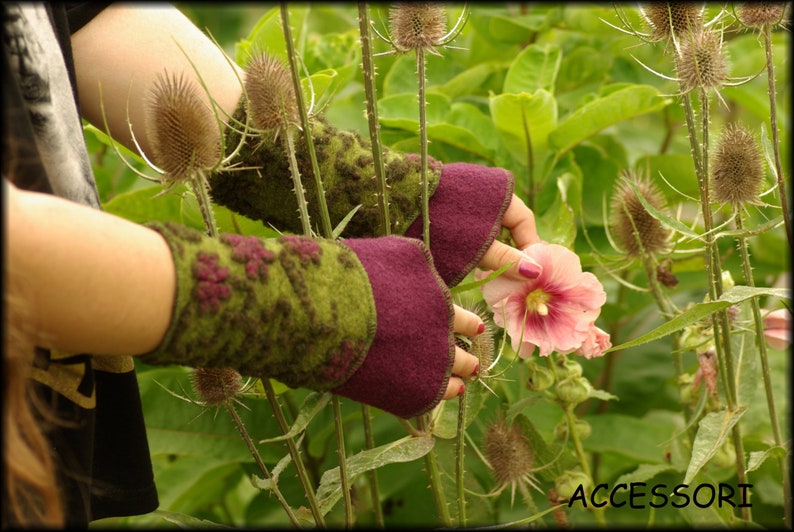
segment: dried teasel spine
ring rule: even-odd
[[[446,30],[446,14],[443,4],[423,2],[404,2],[394,4],[389,13],[391,38],[394,45],[399,51],[404,51],[420,49],[430,49],[442,43]]]
[[[757,202],[764,175],[764,170],[762,152],[759,142],[752,133],[740,125],[736,124],[729,124],[723,131],[712,156],[711,173],[714,199],[719,202],[728,203],[736,206],[748,203],[752,204]]]
[[[610,210],[611,214],[610,227],[622,252],[630,256],[639,256],[643,254],[664,253],[668,248],[671,233],[645,207],[630,184],[635,184],[637,190],[647,202],[656,209],[661,211],[666,208],[666,201],[661,191],[651,180],[624,172],[624,179],[617,184],[612,196]]]
[[[675,68],[683,90],[685,93],[697,88],[719,88],[727,79],[728,63],[720,34],[713,31],[703,31],[680,38],[678,50],[675,55]]]
[[[661,41],[702,31],[703,25],[703,12],[704,8],[702,3],[684,2],[650,2],[642,6],[641,12],[651,30],[650,39],[654,41]]]
[[[244,84],[247,96],[248,114],[256,128],[262,130],[269,130],[300,123],[300,116],[289,67],[277,57],[264,52],[258,52],[252,56],[247,66]]]
[[[194,369],[192,376],[192,382],[194,391],[208,407],[227,403],[242,392],[242,377],[237,371],[231,368],[219,368],[203,367]]]
[[[493,361],[494,351],[494,345],[493,328],[487,317],[483,305],[461,303],[460,306],[478,315],[482,320],[485,325],[483,332],[472,337],[467,337],[464,339],[456,337],[456,345],[475,356],[479,358],[479,375],[482,376],[486,370],[490,367]]]
[[[185,181],[197,172],[211,169],[219,162],[221,150],[219,125],[207,105],[199,96],[195,86],[188,81],[184,75],[159,75],[152,89],[148,104],[147,131],[152,146],[154,163],[164,171],[166,181]]]

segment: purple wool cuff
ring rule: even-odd
[[[374,297],[377,317],[377,327],[373,342],[363,363],[345,383],[332,390],[335,393],[376,407],[404,418],[418,416],[434,408],[442,399],[450,377],[455,351],[453,330],[454,310],[448,289],[433,267],[432,257],[423,242],[399,236],[367,239],[347,239],[342,242],[355,252],[368,274]]]
[[[513,174],[503,168],[489,167],[468,163],[444,164],[437,190],[429,200],[430,248],[437,271],[448,286],[457,285],[478,264],[499,233],[503,216],[512,199],[514,180]],[[407,229],[405,236],[423,239],[423,222],[421,214]]]

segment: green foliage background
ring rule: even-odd
[[[617,271],[605,228],[610,194],[622,170],[630,169],[654,177],[686,227],[696,223],[698,189],[677,84],[651,73],[639,63],[673,77],[672,59],[662,43],[649,45],[604,23],[619,24],[611,4],[503,4],[472,3],[469,21],[456,40],[427,58],[429,154],[442,161],[464,161],[511,169],[516,177],[516,191],[535,210],[542,239],[571,247],[604,284],[609,297],[597,324],[611,334],[614,346],[634,340],[665,324],[649,293],[627,289],[615,277],[644,287],[642,267],[635,265]],[[91,526],[289,526],[275,498],[251,479],[260,475],[229,416],[177,399],[168,390],[191,397],[187,368],[152,368],[139,365],[139,378],[161,506],[154,514],[102,521]],[[593,429],[584,444],[597,483],[641,482],[673,486],[685,480],[692,453],[681,441],[684,424],[671,355],[670,330],[658,337],[581,363],[585,377],[616,400],[589,399],[576,411]],[[515,362],[500,380],[489,383],[496,393],[471,388],[465,464],[469,525],[524,522],[550,506],[545,493],[571,464],[565,452],[545,466],[538,460],[535,476],[544,493],[533,491],[530,503],[518,496],[511,505],[509,489],[495,497],[483,497],[495,487],[491,473],[475,451],[487,427],[499,417],[528,420],[537,438],[536,451],[554,442],[554,429],[564,416],[558,404],[526,388],[527,365]],[[289,4],[293,33],[318,101],[333,124],[368,135],[355,4]],[[456,497],[453,482],[457,401],[449,401],[435,435],[403,443],[407,431],[394,417],[373,410],[376,446],[398,441],[396,452],[369,465],[376,468],[386,526],[438,526],[422,457],[432,447],[438,458],[453,516]],[[101,131],[86,129],[104,209],[134,221],[175,220],[200,229],[204,226],[194,200],[182,190],[155,198],[160,189],[133,175],[108,147]],[[771,431],[757,361],[748,355],[739,374],[745,411],[740,420],[746,452],[756,458],[751,473],[753,522],[766,527],[781,526],[783,498],[780,472],[775,461],[763,458],[782,451],[771,446]],[[285,47],[276,4],[177,4],[198,26],[207,28],[229,54],[242,64],[254,43],[283,56]],[[416,64],[413,55],[376,56],[381,135],[385,144],[406,152],[419,152]],[[735,509],[724,506],[649,509],[608,508],[604,513],[609,526],[687,527],[736,524]],[[719,91],[726,104],[712,104],[712,132],[726,123],[740,121],[754,131],[768,133],[769,106],[765,74]],[[786,286],[790,251],[780,224],[749,240],[756,287]],[[308,424],[303,441],[304,458],[315,485],[338,464],[332,411],[325,405]],[[752,76],[764,68],[763,46],[757,33],[734,28],[724,34],[732,77]],[[781,145],[790,145],[790,32],[773,32]],[[673,269],[680,282],[670,295],[682,307],[703,302],[707,289],[702,253],[689,253],[676,260]],[[263,393],[254,386],[238,410],[255,441],[281,436]],[[737,484],[735,466],[727,445],[704,429],[702,433],[716,447],[690,483]],[[783,351],[769,352],[779,416],[788,440],[790,357]],[[353,456],[365,449],[359,404],[343,401],[347,455]],[[216,212],[220,230],[270,237],[272,230],[219,207]],[[357,526],[371,526],[373,517],[364,474],[353,482]],[[307,503],[289,464],[279,478],[280,489],[295,510]],[[281,400],[294,419],[315,393],[278,387]],[[749,210],[747,226],[760,226],[780,215],[776,196],[770,193],[764,200],[773,205]],[[287,454],[282,440],[257,446],[271,471]],[[743,278],[732,238],[720,240],[724,269]],[[593,526],[593,514],[578,505],[564,511],[573,526]],[[387,4],[374,4],[371,16],[382,33],[386,27]],[[342,503],[335,504],[326,517],[330,527],[344,522]],[[756,296],[770,308],[782,293],[764,289]],[[686,351],[683,364],[691,376],[697,369],[696,354]],[[624,10],[636,28],[644,27],[634,4]],[[682,237],[676,251],[697,250],[697,240]],[[447,5],[451,28],[462,8],[455,3]],[[790,152],[783,151],[784,174],[790,176]],[[706,21],[723,6],[707,3]],[[375,39],[376,52],[389,52],[389,44]],[[479,299],[475,289],[458,295],[468,301]],[[538,521],[546,526],[557,526],[548,514]],[[764,189],[774,186],[769,173]],[[684,318],[687,325],[702,316]]]

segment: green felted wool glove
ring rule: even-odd
[[[273,129],[260,137],[248,137],[238,156],[239,165],[229,170],[215,173],[208,178],[214,201],[250,218],[271,224],[280,230],[298,233],[302,231],[285,144],[285,133],[281,132],[277,138]],[[370,143],[355,132],[341,130],[330,124],[322,117],[315,117],[311,127],[316,157],[321,175],[332,226],[336,226],[355,206],[362,205],[346,227],[345,235],[360,237],[385,235],[377,200],[374,163]],[[386,178],[389,188],[391,234],[403,234],[421,212],[421,158],[416,154],[406,155],[384,148],[383,158]],[[320,216],[316,185],[303,133],[296,130],[294,142],[297,160],[313,225],[319,225]],[[442,165],[431,158],[428,162],[429,194],[433,193],[438,185]],[[239,143],[240,133],[229,127],[225,145],[233,147]],[[241,107],[234,116],[244,123],[244,112]]]
[[[337,242],[289,235],[267,240],[230,234],[213,239],[195,230],[174,224],[150,224],[170,245],[177,273],[177,290],[172,322],[160,347],[141,359],[148,364],[178,364],[197,367],[232,367],[244,375],[273,377],[290,386],[327,390],[346,382],[362,363],[376,332],[376,307],[366,272],[353,250]]]

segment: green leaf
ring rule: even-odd
[[[172,221],[183,223],[183,207],[184,199],[179,195],[187,192],[185,186],[178,186],[171,191],[160,195],[164,188],[159,185],[152,186],[117,195],[103,206],[104,210],[113,214],[138,223],[142,223],[154,221]],[[204,228],[202,223],[198,228]]]
[[[525,48],[512,63],[506,75],[503,89],[503,93],[533,93],[540,89],[553,93],[557,74],[561,63],[562,53],[558,45],[548,43],[544,45],[533,44]]]
[[[542,160],[546,149],[549,133],[557,127],[557,106],[554,96],[546,90],[539,90],[531,93],[491,95],[489,103],[491,115],[497,131],[509,153],[521,164],[528,165],[529,146],[531,145],[533,157],[536,162]]]
[[[476,91],[481,87],[488,77],[505,68],[505,63],[501,61],[487,61],[489,62],[480,63],[458,74],[440,87],[440,91],[446,95],[452,100],[472,93]]]
[[[570,115],[555,129],[549,133],[549,144],[558,154],[562,154],[604,129],[619,122],[644,114],[660,110],[672,101],[662,96],[656,88],[648,85],[631,85],[616,90],[585,104]]]
[[[413,461],[423,457],[432,450],[435,440],[431,437],[406,437],[372,449],[367,449],[347,458],[347,474],[351,482],[364,472],[379,468],[389,464]],[[327,471],[322,475],[316,495],[322,514],[326,514],[342,496],[340,472],[338,466]]]
[[[197,518],[183,513],[166,511],[158,509],[153,513],[161,517],[165,520],[176,525],[180,528],[191,529],[205,528],[216,529],[228,529],[232,527],[204,519]]]
[[[330,393],[311,392],[304,400],[295,420],[287,433],[280,436],[262,440],[258,443],[268,443],[296,437],[305,430],[309,423],[315,416],[320,411],[326,406],[331,397]]]
[[[749,453],[749,458],[747,464],[747,473],[759,469],[765,461],[770,458],[779,459],[785,458],[787,451],[784,447],[775,445],[774,445],[764,451],[753,451]]]
[[[458,429],[459,399],[452,401],[442,401],[439,407],[439,413],[433,431],[433,435],[443,439],[450,439],[456,437]],[[486,392],[470,390],[474,383],[470,384],[466,383],[467,391],[462,397],[466,400],[466,411],[465,416],[464,429],[468,427],[477,417],[487,398]]]
[[[719,311],[750,298],[766,295],[783,298],[790,298],[790,290],[781,288],[751,287],[738,285],[723,293],[718,301],[700,303],[696,304],[683,313],[668,322],[633,340],[610,348],[604,351],[604,353],[625,349],[646,343],[667,336]]]
[[[625,484],[629,484],[633,482],[647,482],[660,473],[671,471],[677,471],[677,468],[669,464],[640,464],[636,469],[629,473],[623,474],[614,481],[614,485]]]
[[[693,444],[692,455],[683,483],[689,484],[700,470],[712,457],[723,444],[730,433],[732,428],[739,420],[747,409],[741,408],[735,411],[730,411],[726,409],[721,412],[712,412],[705,415],[699,422],[698,431]]]
[[[402,129],[415,133],[419,132],[419,106],[417,94],[404,93],[383,98],[378,101],[378,112],[380,121],[384,126]],[[450,106],[450,99],[441,93],[429,92],[426,95],[426,117],[428,125],[443,123]]]

